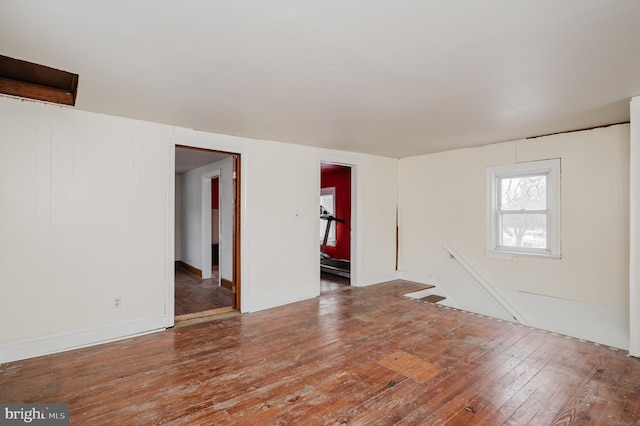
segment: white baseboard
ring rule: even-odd
[[[596,304],[504,289],[493,287],[495,291],[533,327],[625,350],[629,350],[629,310],[627,309]],[[451,280],[441,277],[427,277],[432,279],[438,290],[434,289],[435,294],[441,293],[448,299],[438,303],[451,302],[460,309],[509,321],[516,321],[479,283]],[[404,279],[420,282],[420,277],[406,273]],[[422,282],[429,280],[423,276]]]
[[[87,329],[20,341],[0,344],[0,363],[3,363],[36,357],[99,344],[163,330],[167,321],[165,316],[151,318],[91,329]]]
[[[304,289],[271,297],[258,299],[251,299],[245,303],[243,300],[243,307],[242,312],[254,312],[272,308],[316,297],[320,294],[316,289]],[[363,287],[382,283],[400,279],[398,271],[393,273],[385,274],[363,278],[359,282],[353,283],[354,287]]]
[[[524,315],[530,323],[534,327],[625,350],[629,350],[629,310],[627,309],[547,296],[502,289],[496,289],[513,307]]]
[[[392,273],[377,275],[363,278],[358,281],[360,282],[355,283],[354,286],[363,287],[382,283],[395,280],[400,279],[397,271]]]
[[[282,294],[266,298],[256,299],[250,298],[250,301],[244,303],[242,310],[243,313],[248,312],[254,312],[272,308],[304,300],[313,298],[318,296],[318,290],[314,288],[310,288]]]
[[[431,288],[423,290],[415,291],[402,295],[405,297],[408,297],[414,299],[419,299],[427,297],[434,294],[432,288]]]
[[[398,279],[405,280],[427,285],[436,285],[436,283],[432,276],[422,274],[418,274],[405,271],[397,271]]]

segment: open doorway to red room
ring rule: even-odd
[[[351,257],[352,201],[352,166],[322,162],[320,168],[320,240],[320,291],[323,292],[341,289],[351,284],[352,261]]]

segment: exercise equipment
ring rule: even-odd
[[[332,222],[346,223],[345,221],[334,216],[321,206],[320,207],[320,219],[328,221],[327,222],[320,255],[320,264],[321,272],[324,272],[350,279],[350,260],[334,259],[326,253],[326,249],[331,226]]]

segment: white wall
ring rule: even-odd
[[[211,276],[211,247],[210,238],[203,240],[205,236],[211,236],[211,187],[210,178],[205,179],[204,176],[208,176],[215,172],[219,172],[220,206],[221,223],[219,239],[220,267],[220,277],[229,280],[233,280],[233,217],[234,207],[233,202],[232,157],[230,156],[223,160],[188,171],[181,174],[181,189],[182,197],[180,222],[181,234],[182,261],[196,268],[202,270],[204,279]],[[205,202],[203,210],[203,196],[206,196]]]
[[[396,219],[397,210],[399,161],[394,158],[373,157],[365,157],[359,168],[361,172],[357,190],[360,199],[357,224],[361,231],[361,240],[359,244],[360,258],[355,260],[361,263],[362,273],[359,281],[360,285],[374,284],[398,278],[395,271]]]
[[[212,244],[218,244],[220,241],[220,209],[211,209],[211,240]]]
[[[242,152],[242,184],[246,194],[242,200],[242,307],[243,311],[253,311],[316,296],[319,291],[318,221],[317,216],[321,157],[332,161],[357,164],[361,189],[359,199],[363,213],[352,238],[361,242],[361,257],[356,284],[363,285],[371,284],[395,277],[395,202],[397,198],[398,160],[360,154],[324,150],[298,145],[213,134],[176,128],[172,140],[182,145],[233,152]]]
[[[182,218],[181,181],[181,175],[177,174],[175,176],[175,207],[174,211],[175,217],[175,221],[176,225],[174,230],[174,234],[175,250],[174,257],[176,261],[182,260],[181,248],[182,240],[182,227],[181,225],[182,221],[181,216]]]
[[[477,285],[443,249],[445,241],[457,249],[474,268],[535,325],[625,348],[628,326],[628,290],[629,125],[625,125],[404,159],[400,160],[201,132],[0,97],[0,361],[22,358],[162,328],[167,322],[168,287],[175,253],[172,155],[174,143],[242,153],[242,310],[254,311],[318,295],[318,225],[319,158],[329,157],[356,164],[358,209],[354,237],[359,249],[356,284],[365,285],[395,278],[395,224],[396,198],[400,200],[400,268],[418,279],[435,279],[444,284]],[[521,257],[509,262],[484,257],[485,196],[484,175],[486,166],[555,157],[562,157],[562,261]],[[113,296],[122,298],[122,308],[112,309]]]
[[[404,159],[400,160],[400,269],[426,280],[431,279],[457,295],[456,304],[467,309],[475,304],[473,300],[464,300],[464,285],[477,286],[476,282],[455,260],[451,260],[443,247],[446,242],[460,253],[479,275],[499,290],[500,294],[523,313],[532,325],[624,348],[628,346],[628,284],[629,125],[616,125],[611,127],[497,144]],[[561,157],[562,260],[553,260],[521,256],[511,261],[486,258],[485,253],[485,170],[488,166]],[[546,319],[551,317],[567,319],[552,325]]]
[[[170,290],[175,252],[174,174],[170,157],[176,143],[242,153],[242,311],[254,311],[318,295],[318,221],[319,155],[350,156],[360,164],[361,189],[359,199],[367,214],[358,226],[362,250],[360,256],[360,277],[366,285],[394,274],[395,250],[395,197],[398,180],[398,160],[324,150],[288,144],[213,134],[79,111],[75,109],[0,97],[0,292],[0,362],[48,353],[162,328],[172,321]],[[112,309],[112,297],[122,297],[122,308]]]
[[[162,325],[165,314],[164,288],[166,255],[165,244],[167,213],[167,158],[164,143],[167,126],[88,113],[66,108],[0,97],[0,289],[0,360],[69,347],[96,340],[103,340],[156,328]],[[114,297],[121,297],[122,305],[118,310],[112,307]]]
[[[633,97],[630,103],[630,114],[631,118],[630,129],[630,230],[630,262],[629,266],[630,318],[630,344],[629,351],[631,356],[640,357],[640,97]]]

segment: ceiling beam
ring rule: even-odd
[[[15,96],[66,105],[75,105],[79,75],[37,64],[0,55],[0,93]]]

